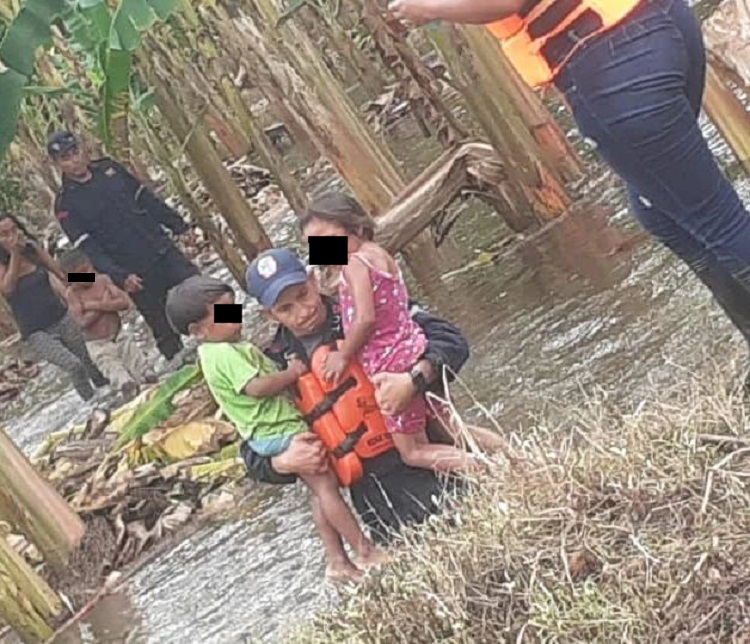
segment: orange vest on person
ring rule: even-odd
[[[360,365],[351,363],[338,384],[327,382],[323,377],[323,366],[326,356],[334,350],[330,345],[322,345],[313,352],[309,372],[298,379],[296,404],[330,454],[335,473],[343,486],[349,487],[363,476],[363,461],[380,455],[394,447],[393,439],[389,433],[375,398],[375,389]]]
[[[609,30],[621,23],[643,0],[528,0],[523,11],[500,21],[487,25],[491,32],[502,41],[503,49],[515,68],[527,83],[533,87],[545,85],[553,81],[564,65],[583,43],[597,35]]]

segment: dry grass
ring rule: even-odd
[[[289,637],[293,642],[534,642],[538,641],[593,642],[749,642],[750,636],[750,440],[741,440],[748,423],[740,392],[727,393],[720,379],[708,378],[625,411],[598,399],[581,408],[550,410],[547,419],[513,443],[528,465],[520,475],[499,467],[476,483],[474,491],[451,512],[406,537],[393,565],[345,596],[339,606],[315,618]]]

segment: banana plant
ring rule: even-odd
[[[0,160],[8,149],[15,135],[22,104],[33,79],[37,50],[52,43],[52,25],[59,25],[62,31],[68,35],[76,51],[99,81],[100,100],[99,123],[100,137],[109,148],[120,142],[126,153],[131,80],[133,72],[133,54],[141,46],[141,34],[159,22],[167,20],[179,4],[179,0],[46,0],[27,0],[10,19],[0,12],[0,25],[4,25],[4,30],[0,31]]]

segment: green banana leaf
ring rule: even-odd
[[[67,3],[63,0],[28,0],[4,32],[0,46],[0,159],[5,154],[16,134],[18,120],[24,95],[24,88],[34,70],[36,50],[50,41],[52,22],[66,11]]]
[[[172,400],[177,393],[195,385],[202,379],[202,374],[198,365],[189,365],[172,374],[133,415],[124,427],[116,445],[118,449],[135,439],[144,435],[161,423],[169,419],[175,410]]]
[[[15,135],[25,93],[24,89],[33,74],[37,49],[51,42],[51,24],[58,19],[62,19],[78,52],[87,61],[99,68],[92,71],[102,77],[100,123],[105,143],[112,144],[112,120],[119,117],[127,125],[130,97],[130,81],[132,73],[132,54],[141,45],[141,33],[153,27],[156,22],[165,20],[178,8],[179,0],[120,0],[113,11],[106,0],[26,0],[21,10],[3,32],[0,42],[0,160],[5,155]]]
[[[114,139],[114,125],[117,120],[123,120],[127,123],[130,104],[130,83],[132,68],[132,55],[129,51],[114,49],[106,49],[104,53],[105,59],[102,63],[105,80],[101,89],[101,95],[102,99],[99,117],[99,133],[102,140],[110,147]]]

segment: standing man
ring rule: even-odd
[[[178,236],[190,229],[182,218],[119,164],[109,158],[92,161],[73,133],[65,131],[52,135],[48,142],[48,153],[63,176],[62,187],[55,202],[56,217],[71,242],[82,248],[99,272],[109,275],[115,283],[128,293],[153,333],[160,353],[175,367],[181,362],[182,341],[168,322],[165,313],[166,295],[169,289],[198,273],[196,267],[183,256],[166,233],[165,227]]]

